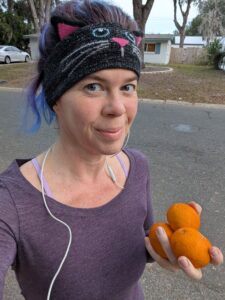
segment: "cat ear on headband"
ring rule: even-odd
[[[58,34],[60,40],[62,40],[77,30],[85,25],[85,24],[78,22],[76,23],[66,20],[63,18],[56,16],[55,16],[51,18],[51,24],[53,25],[55,29]]]
[[[135,36],[137,46],[139,46],[142,40],[144,35],[143,32],[139,31],[133,31],[133,33]]]
[[[62,40],[69,35],[74,32],[81,27],[77,26],[74,26],[68,25],[64,23],[59,23],[58,25],[57,23],[58,30],[58,34],[60,38],[60,40]]]

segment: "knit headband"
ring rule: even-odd
[[[43,86],[47,103],[52,108],[63,94],[77,82],[90,74],[104,69],[115,68],[120,68],[134,71],[140,77],[141,59],[141,54],[138,45],[140,45],[142,33],[134,31],[132,32],[122,28],[119,24],[111,23],[105,23],[82,26],[82,24],[71,24],[60,22],[58,18],[51,20],[52,24],[56,27],[59,38],[59,42],[53,50],[46,62],[44,69],[44,73]]]

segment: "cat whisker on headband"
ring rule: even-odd
[[[109,43],[108,42],[107,40],[102,40],[100,41],[96,41],[89,43],[86,44],[77,49],[76,49],[73,51],[71,53],[61,60],[60,65],[64,64],[64,63],[66,60],[72,58],[70,57],[74,55],[81,50],[94,45]]]
[[[108,48],[109,44],[107,41],[106,43],[98,45],[95,47],[89,47],[89,48],[85,50],[87,51],[82,51],[78,56],[71,60],[70,61],[65,67],[62,71],[63,72],[67,71],[70,67],[71,65],[77,64],[75,63],[80,62],[76,65],[75,69],[76,68],[82,63],[85,59],[84,59],[80,61],[80,58],[87,54],[88,53],[92,54],[96,52],[93,52],[98,49],[101,49]],[[90,48],[93,51],[90,53]],[[89,55],[85,56],[87,57],[91,56]]]
[[[135,46],[133,46],[133,53],[135,53],[139,59],[140,60],[140,64],[142,60],[141,53],[141,52],[139,48]]]
[[[79,62],[76,66],[76,67],[71,70],[68,76],[69,76],[83,63],[90,57],[97,53],[98,52],[104,49],[105,49],[109,48],[105,46],[102,46],[98,48],[93,51],[88,55],[84,57],[84,59]]]

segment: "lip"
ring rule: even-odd
[[[99,134],[103,137],[107,138],[108,139],[116,140],[120,138],[121,138],[123,132],[123,128],[121,127],[119,128],[114,128],[100,129],[96,129],[96,130],[98,133]]]

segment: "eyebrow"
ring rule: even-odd
[[[104,82],[108,82],[108,80],[100,76],[92,74],[92,75],[87,76],[84,80],[84,81],[87,80],[93,79],[95,80]],[[137,75],[133,75],[135,76],[129,77],[124,79],[124,82],[131,82],[137,80],[138,80],[138,79]]]

